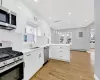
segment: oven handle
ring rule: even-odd
[[[31,54],[26,55],[29,56],[31,56]]]

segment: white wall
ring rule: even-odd
[[[90,46],[90,42],[89,44],[90,40],[90,32],[89,27],[84,27],[86,28],[80,28],[72,29],[68,29],[67,32],[72,32],[72,47],[70,48],[77,50],[83,49],[84,50],[89,50]],[[79,38],[79,32],[83,32],[83,37],[81,38]]]
[[[90,27],[86,27],[84,28],[78,28],[70,29],[58,30],[63,33],[64,32],[72,32],[72,44],[71,48],[75,50],[81,50],[79,49],[88,50],[90,49]],[[53,34],[52,37],[53,38],[54,38],[52,41],[52,43],[58,43],[59,45],[59,37],[57,37],[57,36]],[[77,37],[79,36],[79,32],[83,32],[83,37],[81,38]]]
[[[90,29],[96,29],[95,22],[94,22],[88,26],[90,26]]]
[[[95,48],[96,49],[95,52],[96,50],[95,55],[95,71],[96,77],[97,75],[100,80],[100,0],[94,0],[95,4],[94,9],[95,7],[95,16],[96,30],[96,41],[95,45],[96,43]]]

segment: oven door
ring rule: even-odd
[[[9,10],[5,8],[0,6],[0,26],[1,26],[5,27],[10,25],[8,25],[10,22],[10,17]]]
[[[24,63],[22,63],[18,65],[2,73],[0,73],[0,80],[22,80],[23,78],[24,73],[23,68]]]
[[[10,14],[11,19],[10,23],[11,27],[16,28],[16,13],[11,11]]]

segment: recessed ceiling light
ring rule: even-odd
[[[20,8],[22,7],[18,6],[19,9],[22,9]]]
[[[70,12],[67,14],[71,15],[73,13]]]
[[[38,0],[34,0],[34,2],[38,2]]]

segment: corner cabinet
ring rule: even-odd
[[[25,53],[24,58],[25,65],[24,70],[24,80],[29,80],[38,70],[42,67],[44,63],[43,52],[43,48],[38,48],[40,49],[37,49],[27,53]]]

